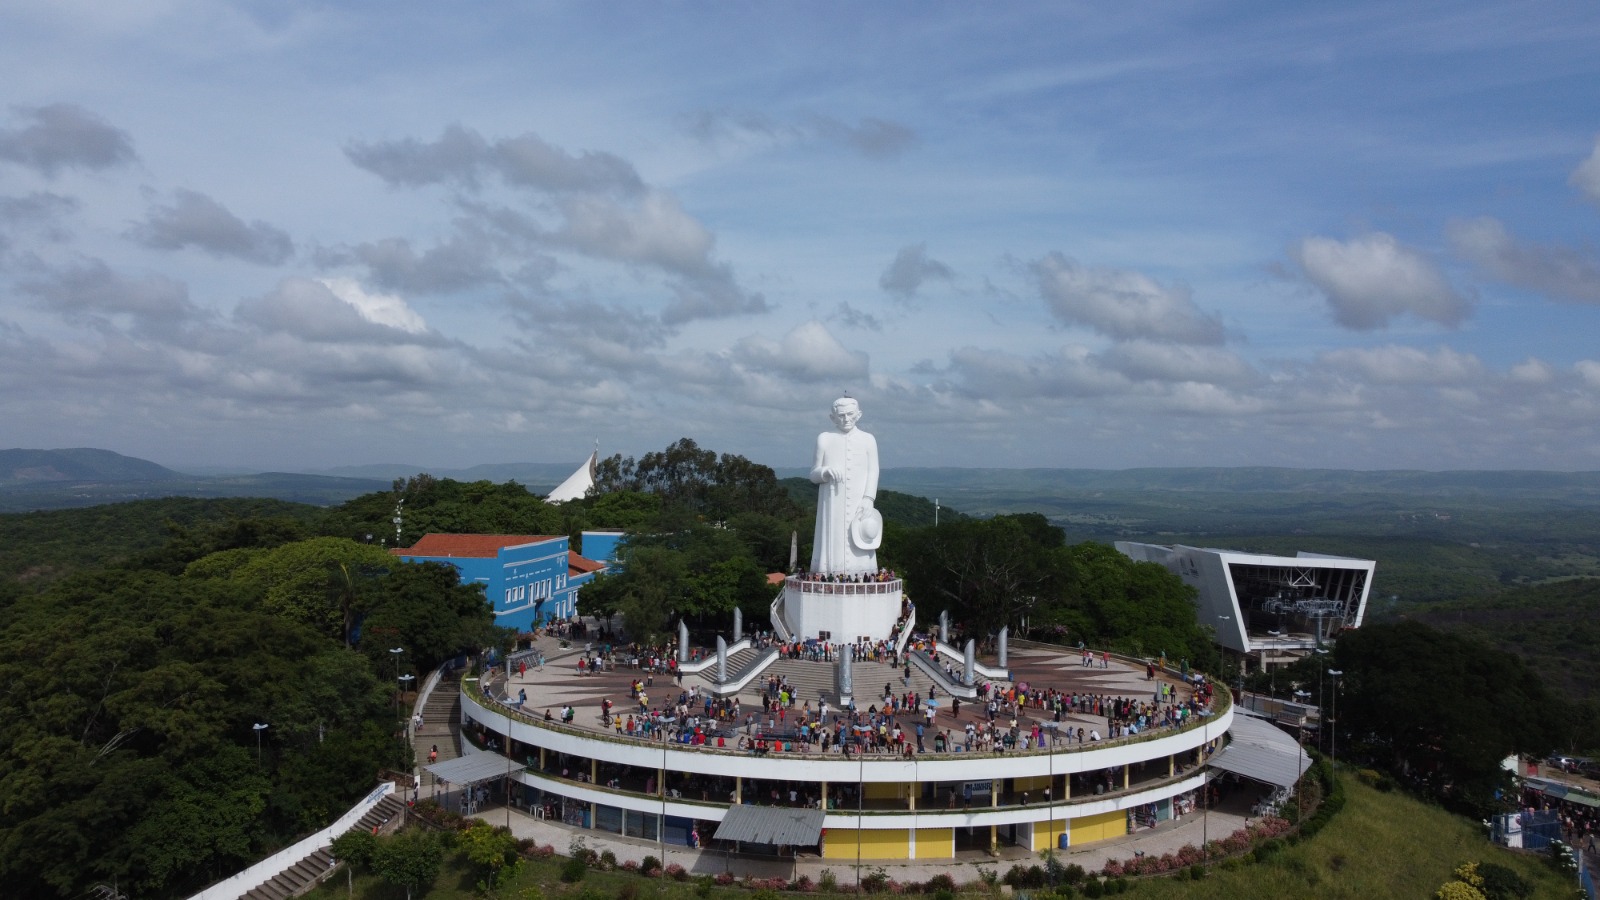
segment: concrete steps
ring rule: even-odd
[[[443,676],[430,695],[423,712],[423,726],[416,730],[414,741],[415,753],[419,767],[427,766],[429,751],[436,746],[438,750],[438,763],[459,757],[457,727],[460,717],[460,685],[458,672]],[[435,779],[431,773],[422,767],[422,789],[432,788]]]
[[[308,892],[322,882],[334,871],[335,861],[327,848],[316,851],[272,879],[242,895],[242,900],[285,900]],[[354,829],[386,831],[398,822],[398,818],[404,810],[404,804],[392,793],[379,802],[358,821]]]

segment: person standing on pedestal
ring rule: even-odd
[[[868,574],[877,572],[876,550],[882,540],[882,518],[873,506],[878,486],[879,465],[876,441],[872,435],[855,427],[862,414],[856,400],[846,397],[834,401],[831,417],[838,430],[819,434],[810,480],[819,485],[818,502],[811,567],[812,572],[831,574]]]

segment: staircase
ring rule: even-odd
[[[328,848],[321,848],[272,879],[243,894],[240,900],[285,900],[308,892],[333,873],[336,863]],[[353,829],[387,830],[390,825],[398,822],[398,817],[404,810],[403,804],[394,794],[385,797],[359,820]]]
[[[430,750],[437,745],[439,763],[458,757],[457,724],[460,719],[460,672],[454,671],[444,675],[430,695],[423,711],[423,725],[415,731],[414,749],[419,768],[427,764]],[[434,786],[434,776],[423,768],[421,784],[423,796],[428,793],[427,789]]]

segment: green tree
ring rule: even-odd
[[[479,878],[478,887],[480,892],[491,898],[498,896],[500,890],[513,884],[520,870],[521,859],[517,851],[517,840],[509,830],[478,820],[456,838],[456,846],[462,856],[478,870]]]
[[[408,900],[413,896],[413,891],[428,886],[437,878],[443,863],[444,851],[441,841],[436,835],[418,828],[414,828],[393,835],[381,841],[372,856],[371,867],[375,874],[390,884],[404,887]]]
[[[1365,752],[1409,776],[1411,781],[1459,809],[1479,816],[1493,807],[1492,794],[1505,781],[1499,762],[1514,752],[1542,756],[1559,744],[1567,727],[1560,704],[1518,657],[1498,650],[1484,642],[1440,631],[1421,623],[1404,621],[1391,624],[1371,623],[1342,635],[1334,651],[1335,663],[1342,672],[1337,700],[1339,746]]]

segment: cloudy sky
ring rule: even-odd
[[[507,461],[577,462],[592,448],[637,455],[683,436],[775,466],[804,466],[834,396],[859,397],[887,465],[1104,467],[1277,465],[1306,467],[1600,469],[1600,13],[1591,3],[1309,4],[413,3],[12,0],[0,6],[0,447],[102,447],[172,465],[300,469],[388,461],[443,467]]]

